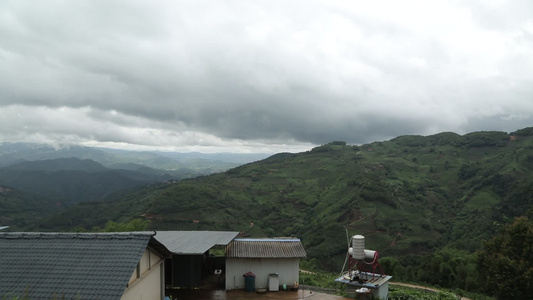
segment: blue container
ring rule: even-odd
[[[254,292],[255,290],[255,277],[253,276],[245,276],[245,288],[246,292]]]

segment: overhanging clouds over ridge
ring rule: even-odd
[[[431,134],[443,131],[462,133],[480,130],[514,130],[532,125],[533,100],[533,17],[524,12],[533,11],[529,1],[498,2],[403,1],[374,1],[309,1],[304,5],[289,1],[252,2],[248,1],[209,2],[195,1],[46,1],[7,1],[0,17],[0,64],[0,109],[4,131],[0,136],[1,141],[48,141],[97,144],[132,145],[180,150],[297,151],[334,140],[361,143],[407,134]]]

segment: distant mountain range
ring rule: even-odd
[[[99,200],[113,192],[138,185],[169,180],[176,178],[164,171],[143,167],[135,170],[115,169],[107,168],[93,160],[74,158],[60,158],[56,159],[26,162],[0,168],[0,185],[10,187],[28,193],[51,199],[67,206],[80,202]]]
[[[77,146],[62,146],[56,147],[44,144],[20,143],[0,143],[0,225],[13,223],[12,217],[23,216],[25,212],[41,212],[28,219],[21,218],[15,223],[22,224],[38,219],[47,213],[56,212],[77,203],[88,201],[102,201],[111,194],[124,189],[167,181],[174,181],[221,172],[239,165],[267,157],[267,154],[245,154],[223,153],[214,154],[155,152],[141,152]]]
[[[193,153],[133,151],[70,145],[66,145],[54,146],[46,144],[22,143],[0,143],[0,167],[6,166],[29,161],[48,160],[62,158],[70,158],[89,159],[99,163],[106,167],[114,169],[136,169],[139,165],[151,168],[172,171],[178,171],[184,169],[192,170],[197,173],[187,175],[186,177],[209,174],[223,171],[239,165],[263,159],[269,156],[268,154],[256,153],[249,154],[247,153],[215,153],[211,154],[192,152]]]

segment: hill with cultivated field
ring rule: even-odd
[[[380,251],[384,268],[397,277],[406,280],[421,280],[447,286],[468,289],[475,265],[473,253],[482,246],[482,241],[491,238],[503,226],[532,207],[533,167],[533,127],[513,132],[475,132],[463,135],[447,132],[429,136],[401,136],[388,141],[353,146],[337,140],[302,153],[280,153],[263,160],[243,165],[224,172],[171,183],[159,183],[114,193],[101,202],[80,203],[34,225],[33,230],[78,230],[105,226],[107,221],[124,222],[139,218],[149,221],[149,230],[236,230],[249,237],[295,236],[301,238],[308,254],[308,263],[322,269],[340,271],[347,250],[347,237],[356,234],[366,235],[367,249]]]
[[[298,236],[303,238],[310,254],[319,257],[342,251],[345,245],[337,241],[346,239],[346,228],[349,234],[360,233],[370,236],[371,245],[385,254],[423,253],[451,243],[460,249],[473,250],[479,246],[480,241],[493,233],[497,223],[521,214],[531,203],[529,195],[532,180],[531,171],[533,167],[533,137],[529,128],[510,133],[500,132],[476,132],[461,136],[453,133],[442,133],[430,136],[401,136],[389,141],[353,146],[340,142],[333,142],[299,154],[282,153],[220,173],[184,180],[175,184],[163,184],[134,191],[124,197],[115,195],[109,203],[87,204],[100,214],[114,205],[123,206],[125,201],[131,204],[119,215],[106,214],[107,219],[129,218],[142,215],[149,216],[153,228],[213,229],[240,230],[251,236]],[[79,226],[100,225],[81,220]]]

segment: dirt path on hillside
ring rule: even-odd
[[[441,290],[436,289],[418,285],[412,284],[403,283],[395,282],[389,282],[389,284],[394,285],[403,286],[418,289],[434,292],[439,293]],[[464,297],[460,296],[459,300],[471,300],[471,299]]]

